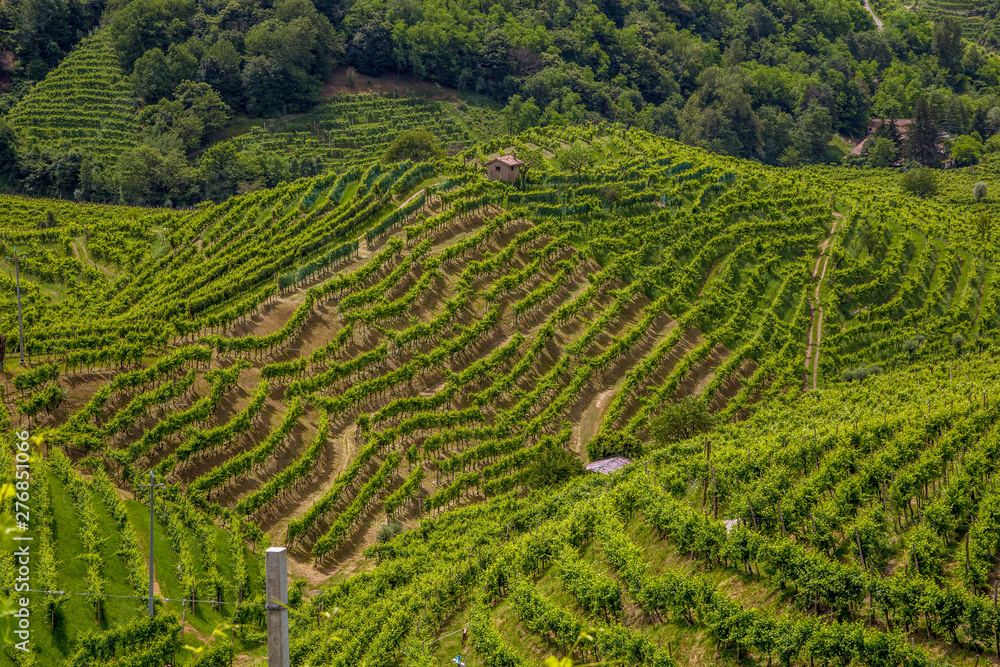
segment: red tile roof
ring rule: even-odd
[[[509,166],[514,166],[523,165],[524,163],[515,157],[511,155],[505,155],[493,159],[488,161],[486,165],[492,164],[494,162],[500,162]]]

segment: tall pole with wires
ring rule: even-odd
[[[21,302],[21,296],[19,282],[19,260],[26,258],[27,255],[19,254],[15,246],[13,254],[13,257],[6,257],[7,260],[13,260],[15,265],[15,276],[17,300],[18,312],[19,339],[20,355],[20,365],[25,367],[25,351],[23,331],[23,322]]]
[[[150,497],[149,501],[150,507],[149,555],[148,572],[149,570],[149,596],[148,600],[149,604],[149,616],[155,616],[154,599],[154,492],[155,488],[165,486],[162,484],[156,484],[155,479],[155,472],[152,468],[150,471],[150,485],[138,485],[142,488],[150,488]]]

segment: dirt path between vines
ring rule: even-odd
[[[814,289],[813,302],[814,317],[809,332],[809,343],[806,354],[806,367],[812,372],[812,390],[818,389],[818,366],[822,336],[822,329],[824,313],[820,300],[820,289],[826,273],[829,257],[828,250],[840,220],[843,216],[839,213],[834,213],[835,220],[827,237],[819,247],[821,253],[817,258],[812,276],[814,280],[819,276]],[[814,315],[818,310],[818,317]],[[815,333],[815,343],[813,342]]]
[[[84,245],[84,242],[73,239],[70,244],[73,250],[75,257],[85,265],[90,265],[106,274],[112,281],[115,279],[115,274],[107,268],[96,263],[90,256]],[[84,246],[84,252],[82,255],[80,251],[80,246]]]

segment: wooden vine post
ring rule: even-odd
[[[268,667],[290,667],[288,592],[287,565],[287,549],[283,547],[269,547],[265,553],[266,577],[266,599]]]

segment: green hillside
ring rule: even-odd
[[[473,155],[477,144],[501,133],[499,113],[486,107],[476,107],[398,94],[359,93],[355,94],[339,94],[321,102],[310,112],[267,123],[254,124],[244,133],[229,139],[222,139],[195,156],[199,166],[220,193],[255,187],[273,186],[282,181],[329,171],[369,166],[374,156],[383,154],[397,136],[408,131],[430,131],[449,155]],[[224,137],[232,132],[227,130],[220,133]]]
[[[149,496],[139,495],[140,502],[125,493],[100,468],[78,472],[58,448],[46,456],[34,455],[30,463],[32,479],[28,489],[30,513],[30,593],[21,593],[31,602],[31,651],[27,654],[5,646],[4,664],[31,665],[58,665],[88,644],[88,637],[111,636],[122,628],[142,623],[148,608]],[[155,589],[158,612],[182,622],[164,645],[146,647],[178,659],[181,664],[192,664],[196,653],[183,649],[178,641],[197,649],[206,645],[213,650],[214,631],[235,618],[239,602],[253,601],[262,581],[262,561],[244,543],[239,530],[228,531],[212,524],[180,498],[157,498],[155,529]],[[0,585],[9,591],[19,580],[13,558],[3,559]],[[12,479],[14,462],[10,448],[4,447],[3,478]],[[14,498],[4,500],[4,511],[14,513]],[[183,582],[197,580],[204,584],[189,590]],[[104,664],[94,656],[79,664]],[[250,638],[249,649],[261,640]]]
[[[53,498],[54,589],[104,595],[106,606],[70,596],[49,630],[39,629],[36,664],[97,664],[118,654],[158,665],[191,634],[250,665],[262,655],[259,555],[268,544],[289,546],[294,607],[293,664],[443,664],[466,626],[475,664],[533,664],[549,653],[568,654],[583,627],[596,627],[576,648],[576,659],[662,665],[826,661],[879,665],[973,662],[997,626],[988,597],[994,533],[978,505],[989,500],[999,290],[991,229],[976,222],[997,204],[967,194],[983,173],[958,172],[935,199],[905,194],[894,171],[772,168],[710,153],[632,128],[606,124],[529,130],[504,141],[478,143],[460,158],[384,164],[371,160],[191,210],[143,210],[7,198],[0,237],[27,253],[24,277],[28,369],[17,367],[13,297],[5,301],[6,366],[3,405],[15,425],[43,438],[47,472],[36,472]],[[179,620],[116,631],[143,614],[143,588],[143,490],[151,467],[164,482],[159,597],[244,604],[164,603]],[[680,403],[702,407],[715,429],[687,440],[658,420]],[[469,153],[481,159],[514,151],[527,166],[518,185],[486,180]],[[637,460],[621,474],[572,478],[581,463],[618,454]],[[105,631],[106,654],[79,639],[84,630]],[[126,639],[154,635],[154,649]]]
[[[134,97],[106,33],[99,30],[80,43],[62,63],[41,81],[11,110],[8,119],[29,154],[62,151],[71,146],[85,152],[91,152],[105,158],[114,158],[135,144],[137,131]]]
[[[504,497],[423,522],[422,527],[369,552],[380,564],[371,572],[330,588],[309,603],[338,606],[339,616],[299,644],[304,664],[445,664],[459,652],[469,664],[500,665],[538,664],[548,655],[646,665],[820,664],[832,658],[844,664],[879,665],[972,664],[991,655],[996,620],[989,581],[996,528],[990,513],[996,497],[986,480],[993,474],[997,372],[991,359],[971,356],[958,363],[923,364],[856,384],[810,393],[790,405],[762,408],[745,423],[720,427],[712,436],[675,443],[611,476],[588,475],[556,491]],[[331,633],[341,641],[322,647],[320,638]],[[461,629],[468,628],[468,644],[461,646]]]

